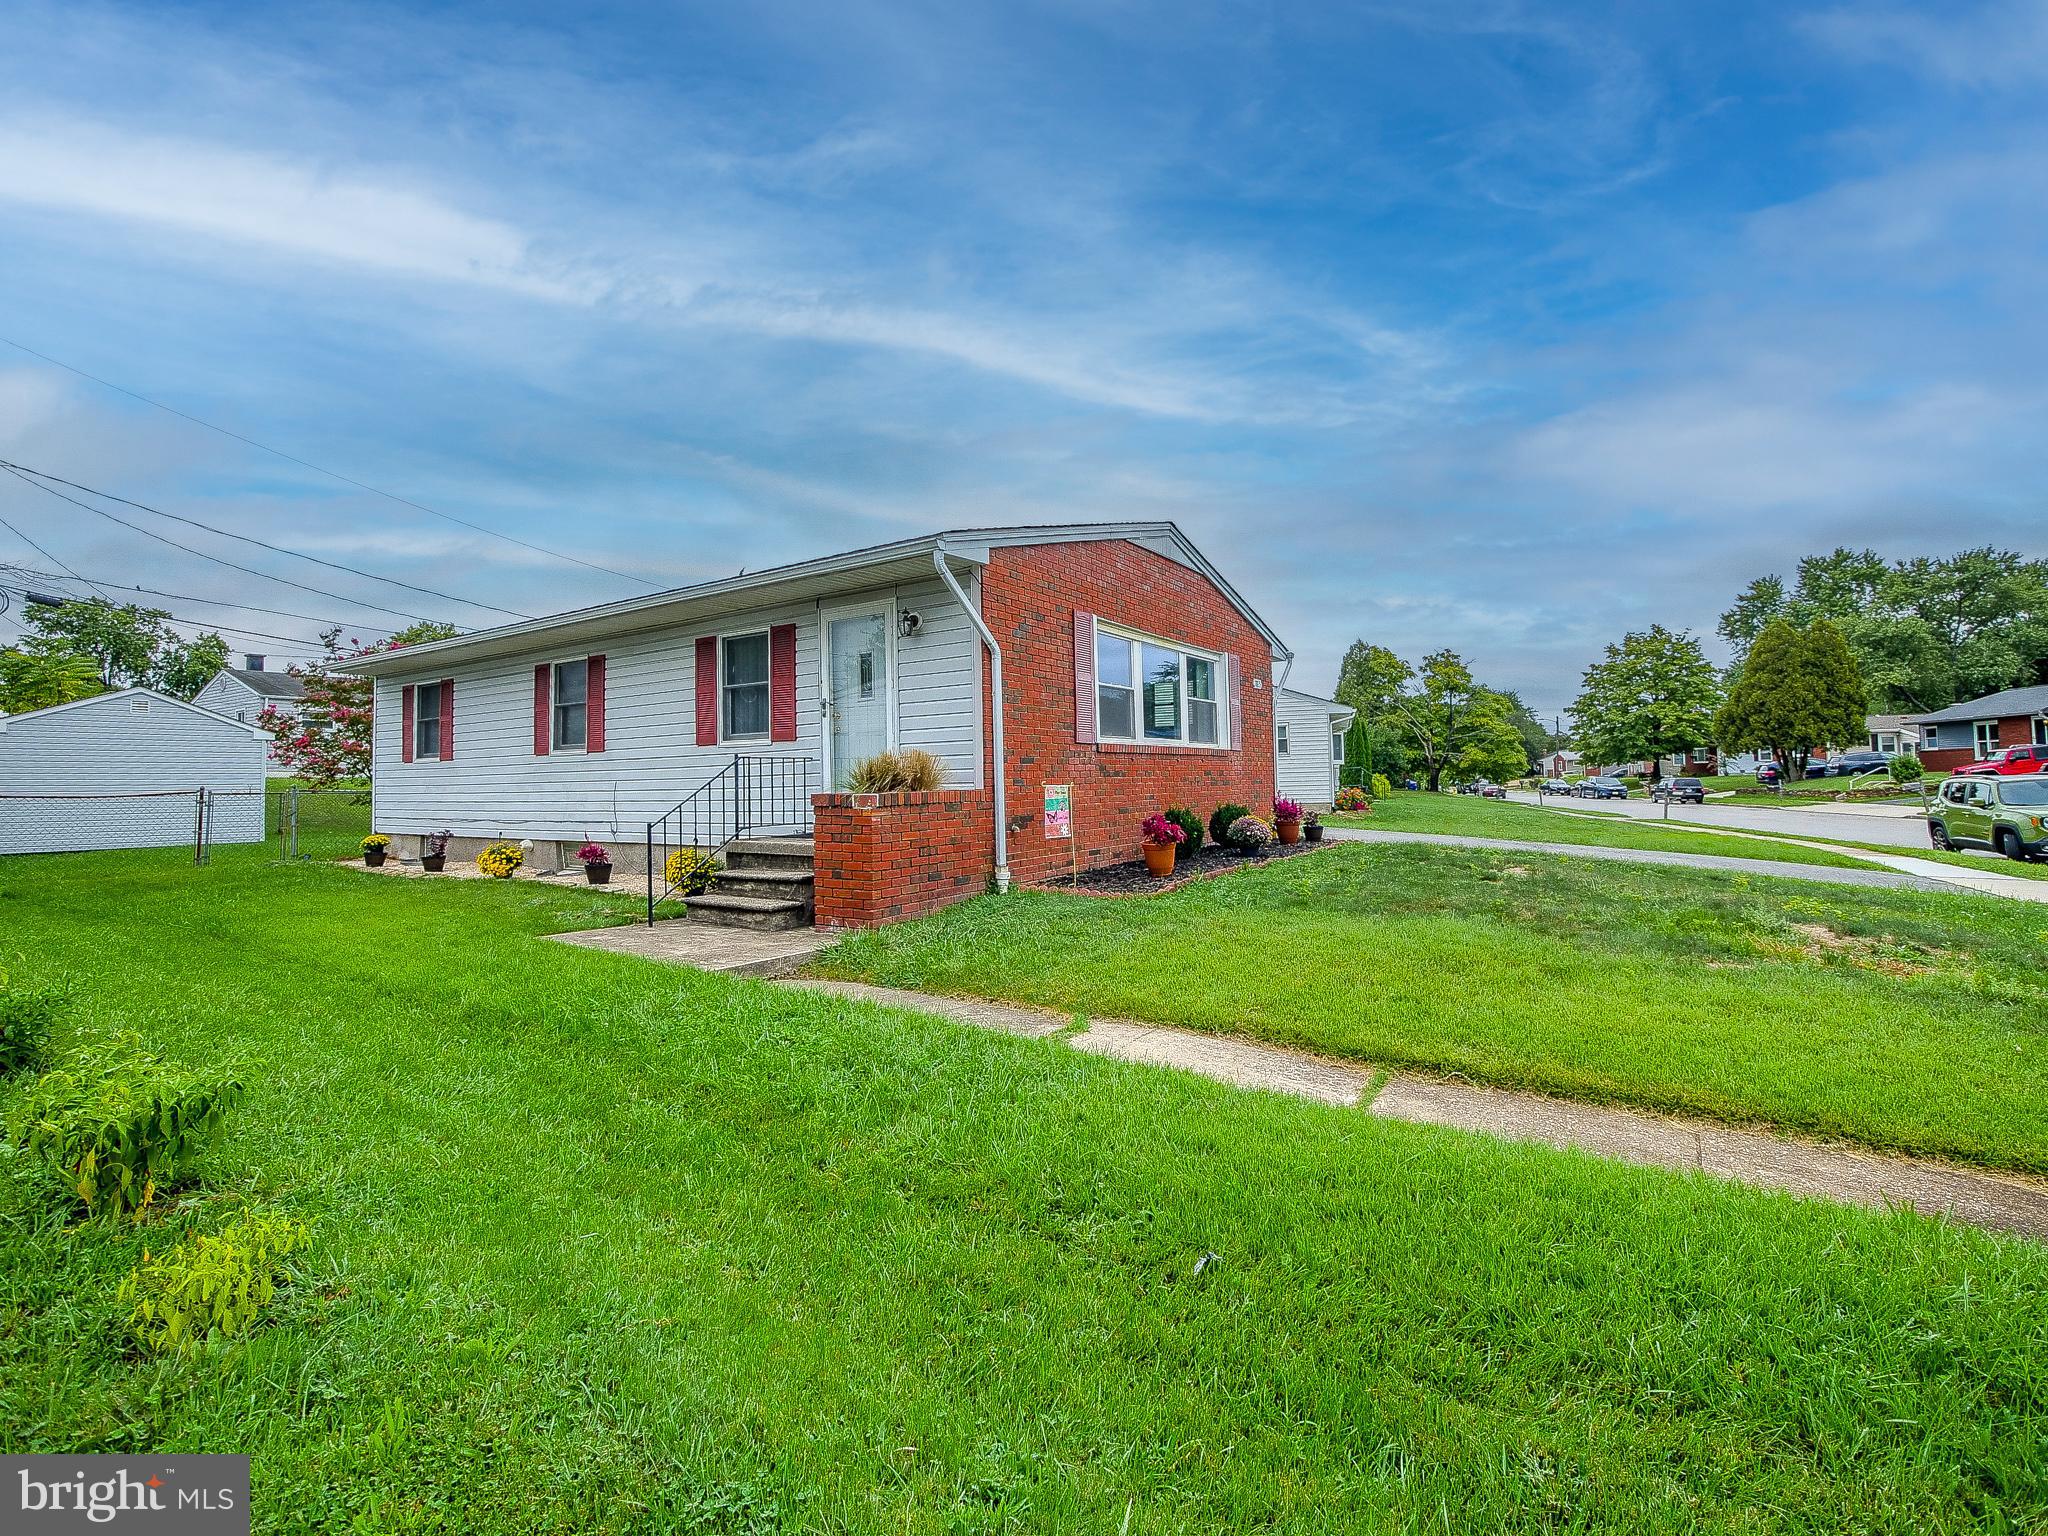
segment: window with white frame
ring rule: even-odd
[[[768,632],[764,631],[723,638],[721,719],[724,740],[765,739],[770,733],[770,660]]]
[[[1994,720],[1974,722],[1974,744],[1976,753],[1980,758],[1989,756],[1998,749],[1998,722]]]
[[[553,664],[552,744],[555,750],[583,750],[587,743],[588,660],[576,660]]]
[[[1289,724],[1281,721],[1277,726],[1277,755],[1290,755]]]
[[[440,751],[442,716],[441,697],[442,691],[440,683],[418,684],[415,689],[414,754],[416,758],[438,758]]]
[[[1222,659],[1214,655],[1097,625],[1097,733],[1099,741],[1222,745]]]
[[[1331,758],[1333,763],[1341,764],[1344,760],[1345,754],[1344,750],[1345,734],[1342,730],[1333,728],[1331,734]]]

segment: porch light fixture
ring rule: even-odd
[[[899,636],[909,639],[922,631],[922,615],[913,610],[903,610],[899,616],[898,623]]]

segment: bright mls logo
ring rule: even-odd
[[[0,1511],[13,1513],[0,1529],[29,1535],[116,1530],[157,1533],[161,1536],[248,1536],[249,1458],[245,1455],[200,1455],[167,1457],[80,1456],[37,1455],[0,1458],[5,1481],[0,1491]]]

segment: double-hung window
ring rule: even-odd
[[[1333,763],[1341,764],[1345,757],[1345,732],[1333,729],[1331,733],[1331,758]]]
[[[1277,755],[1290,755],[1290,731],[1289,724],[1285,722],[1279,722],[1276,728],[1277,734]]]
[[[1975,751],[1980,758],[1989,756],[1999,748],[1999,723],[1995,720],[1974,722]]]
[[[414,725],[414,755],[416,759],[438,758],[440,754],[442,719],[442,692],[441,683],[416,684],[414,699],[415,714]]]
[[[555,663],[553,670],[552,743],[554,750],[579,750],[587,747],[588,660]]]
[[[1217,656],[1114,630],[1098,624],[1096,649],[1097,735],[1102,742],[1176,743],[1213,746],[1221,744],[1222,661]]]
[[[770,735],[770,642],[766,630],[749,634],[726,636],[723,641],[721,718],[725,740],[764,739]]]

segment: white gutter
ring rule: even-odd
[[[1003,700],[1004,696],[1002,651],[995,637],[949,567],[945,549],[941,547],[933,550],[933,563],[941,579],[950,590],[979,634],[989,653],[994,776],[993,791],[995,879],[998,894],[1006,894],[1010,888],[1010,874],[1007,859],[1006,765]]]

